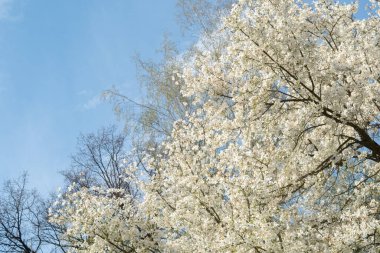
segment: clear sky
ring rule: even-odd
[[[41,191],[53,191],[63,182],[57,171],[68,168],[70,162],[69,155],[75,151],[76,139],[80,133],[94,132],[101,127],[115,123],[116,119],[113,114],[111,105],[98,99],[101,92],[113,86],[121,87],[131,98],[138,98],[140,90],[136,78],[136,69],[132,58],[137,52],[144,58],[155,59],[159,56],[157,50],[162,42],[164,33],[169,33],[174,40],[180,39],[180,31],[176,23],[176,0],[0,0],[0,170],[0,181],[19,176],[24,170],[29,172],[31,184]]]

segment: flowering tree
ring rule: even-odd
[[[204,107],[184,120],[176,123],[171,140],[164,144],[167,151],[166,156],[159,162],[151,161],[158,172],[145,189],[149,194],[145,202],[157,216],[156,222],[162,227],[178,229],[167,245],[181,251],[298,252],[339,252],[344,251],[375,252],[379,245],[379,198],[380,146],[379,141],[380,83],[379,17],[373,8],[373,15],[363,20],[354,19],[358,4],[341,4],[330,1],[318,1],[313,5],[300,1],[243,1],[234,5],[230,15],[225,18],[219,30],[214,33],[214,41],[223,41],[224,47],[212,47],[209,38],[199,43],[199,52],[178,77],[185,82],[184,94]]]
[[[84,188],[80,191],[74,190],[72,186],[67,194],[54,204],[51,209],[51,221],[56,223],[57,225],[66,226],[66,231],[62,238],[69,243],[70,247],[67,247],[67,252],[158,252],[161,242],[156,239],[160,237],[155,224],[151,223],[148,216],[143,216],[141,210],[137,209],[133,199],[125,190],[119,189],[105,189],[94,187],[91,189]]]
[[[149,180],[143,179],[140,186],[145,195],[137,216],[119,216],[114,213],[124,209],[117,204],[105,204],[116,200],[93,195],[80,199],[87,204],[64,206],[59,216],[72,223],[72,230],[84,235],[86,248],[91,253],[92,233],[80,229],[87,228],[89,224],[103,224],[95,231],[128,231],[133,234],[122,240],[117,232],[112,240],[99,239],[103,245],[97,249],[107,249],[116,239],[122,242],[135,242],[132,249],[174,252],[377,252],[380,245],[380,147],[379,138],[380,116],[380,19],[377,5],[370,6],[368,19],[355,19],[359,3],[343,4],[328,0],[321,0],[309,5],[308,1],[281,0],[240,0],[233,7],[229,15],[223,18],[215,31],[199,41],[188,64],[173,76],[180,82],[182,94],[190,100],[196,110],[175,123],[171,135],[160,147],[161,153],[144,162],[153,172]],[[147,224],[148,219],[157,232],[151,234],[154,248],[150,241],[133,239],[141,237],[133,224]],[[83,210],[85,205],[88,211],[78,214],[74,209]]]

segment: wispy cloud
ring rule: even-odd
[[[6,92],[9,86],[8,85],[9,82],[8,75],[4,74],[4,72],[2,71],[0,71],[0,95]]]
[[[15,12],[17,11],[15,9],[16,1],[18,0],[0,0],[0,20],[14,20],[19,18],[19,14]]]
[[[0,94],[4,93],[7,89],[7,87],[5,86],[1,86],[0,84]]]
[[[82,96],[84,96],[88,94],[89,93],[88,90],[87,90],[83,89],[85,90],[80,90],[77,94],[77,95]]]
[[[95,96],[90,99],[83,105],[83,109],[88,110],[96,108],[102,101],[101,95],[97,95]]]

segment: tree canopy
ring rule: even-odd
[[[144,107],[143,133],[153,134],[155,145],[148,145],[127,156],[122,151],[124,137],[110,132],[103,132],[103,138],[92,136],[83,139],[84,147],[74,161],[89,180],[80,186],[81,178],[68,173],[73,183],[50,209],[50,222],[64,228],[59,238],[70,245],[64,248],[69,252],[361,252],[378,252],[380,245],[380,20],[379,4],[374,1],[367,7],[365,19],[356,17],[360,2],[346,3],[330,0],[307,1],[297,0],[238,0],[231,6],[229,1],[220,1],[221,7],[214,10],[219,14],[204,20],[204,33],[188,52],[172,56],[159,67],[141,62],[148,75],[148,85],[155,87],[151,91],[156,100]],[[99,166],[98,161],[110,161],[110,167]],[[199,8],[193,13],[204,13]]]

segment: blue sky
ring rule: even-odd
[[[69,155],[75,151],[76,139],[80,133],[88,133],[116,122],[111,105],[98,99],[101,92],[113,86],[120,87],[128,96],[138,99],[140,90],[136,77],[136,69],[132,58],[137,52],[144,58],[155,59],[159,57],[157,50],[162,42],[164,33],[169,33],[171,38],[178,41],[181,37],[179,28],[176,24],[176,0],[105,0],[0,0],[0,113],[1,117],[0,130],[0,181],[19,176],[24,170],[29,172],[31,184],[41,191],[54,191],[63,181],[58,171],[68,168],[70,162]]]

